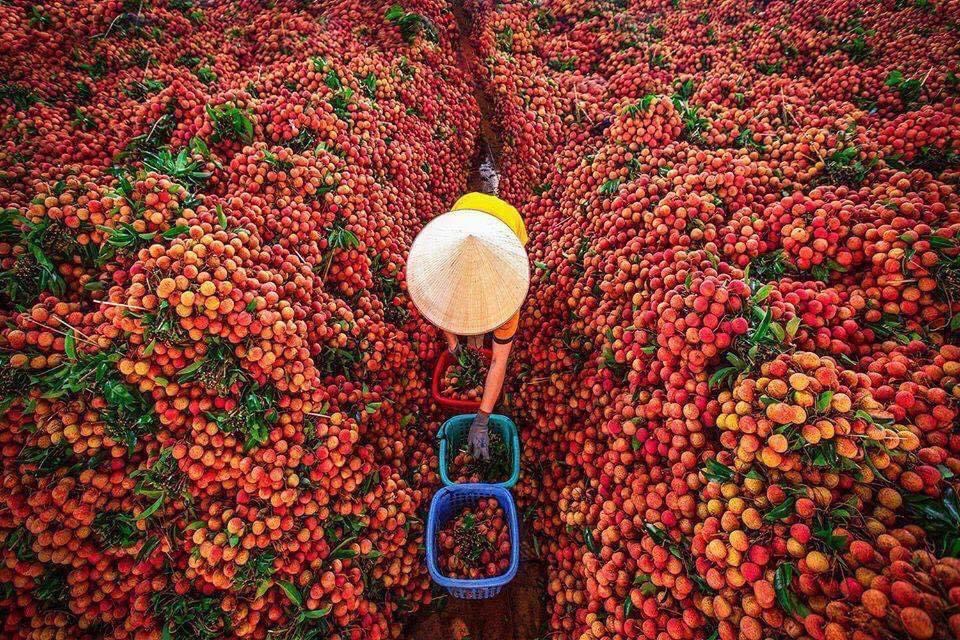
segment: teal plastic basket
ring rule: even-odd
[[[440,476],[444,485],[449,486],[460,484],[451,480],[448,474],[448,465],[457,453],[465,444],[471,424],[476,414],[463,414],[448,419],[440,428],[438,432],[439,448],[439,462]],[[491,431],[496,430],[501,436],[506,444],[508,456],[510,460],[511,472],[508,478],[502,482],[489,484],[509,489],[518,482],[520,471],[520,442],[517,427],[511,419],[499,414],[491,414],[488,425]]]

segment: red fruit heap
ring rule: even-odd
[[[487,364],[482,354],[479,350],[469,347],[465,347],[457,351],[455,362],[448,367],[444,373],[441,382],[441,392],[444,397],[460,400],[478,401],[482,398],[487,369]]]
[[[498,3],[475,0],[476,38],[505,144],[500,190],[520,205],[531,235],[532,284],[513,363],[525,468],[516,492],[549,563],[550,627],[561,638],[593,639],[794,638],[831,639],[960,638],[955,568],[960,440],[954,432],[960,406],[957,361],[960,298],[956,295],[960,198],[957,193],[959,52],[949,27],[960,15],[953,2],[574,2]]]
[[[0,634],[5,638],[305,637],[309,633],[344,639],[397,637],[400,615],[430,601],[430,584],[422,558],[423,512],[438,481],[425,367],[437,355],[435,330],[414,314],[405,290],[403,264],[410,242],[424,222],[446,209],[465,187],[479,114],[457,61],[455,27],[442,2],[406,2],[402,13],[368,2],[117,2],[4,4],[0,10],[0,326],[0,479]]]
[[[653,1],[470,0],[473,48],[503,147],[501,194],[522,209],[530,235],[532,282],[508,377],[524,444],[524,480],[514,489],[547,562],[550,632],[565,639],[959,639],[960,347],[960,51],[955,44],[960,7],[954,0]],[[431,598],[421,553],[424,511],[438,479],[425,363],[438,356],[438,333],[416,314],[405,291],[404,259],[418,229],[462,194],[481,122],[447,2],[313,2],[33,2],[0,4],[0,636],[15,638],[398,637],[401,616]]]
[[[483,498],[471,507],[465,507],[446,522],[437,534],[438,561],[439,569],[444,576],[455,578],[480,579],[498,576],[506,572],[510,566],[511,544],[504,510],[495,498]]]

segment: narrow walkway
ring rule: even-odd
[[[462,68],[465,74],[474,80],[474,96],[481,112],[480,131],[471,174],[468,178],[468,191],[483,191],[490,179],[490,170],[495,171],[502,149],[502,145],[494,126],[494,107],[479,79],[479,74],[484,73],[484,67],[478,59],[471,40],[472,18],[462,4],[462,0],[453,0],[452,9],[458,26]]]
[[[412,640],[535,640],[541,637],[546,622],[544,600],[546,585],[546,563],[532,558],[532,546],[525,535],[521,550],[521,564],[516,578],[495,598],[475,601],[458,599],[447,596],[437,605],[415,616],[408,625],[402,637]],[[491,179],[491,166],[495,169],[502,147],[495,126],[493,104],[476,78],[483,72],[483,65],[478,61],[470,38],[472,19],[460,0],[455,0],[452,7],[458,25],[464,73],[475,79],[474,94],[481,111],[480,135],[468,186],[469,191],[485,191]]]
[[[545,608],[542,599],[545,592],[544,567],[540,562],[523,561],[516,578],[495,598],[474,601],[457,599],[447,596],[436,612],[416,616],[403,637],[412,640],[535,640],[541,637],[545,620]]]

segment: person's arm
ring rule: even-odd
[[[494,341],[492,348],[492,357],[490,366],[486,377],[483,394],[479,410],[488,414],[493,412],[501,393],[512,346],[512,341],[502,344]]]
[[[499,398],[503,385],[512,344],[512,336],[509,340],[503,341],[494,340],[491,363],[485,380],[484,391],[480,407],[471,425],[468,436],[469,451],[473,456],[485,460],[489,460],[489,437],[488,422]]]

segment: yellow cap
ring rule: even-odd
[[[511,229],[524,246],[529,242],[524,222],[518,210],[507,202],[495,196],[477,192],[471,192],[461,197],[453,206],[452,211],[463,210],[472,210],[481,211],[499,219]]]

